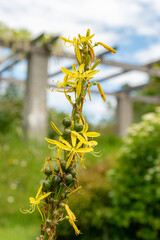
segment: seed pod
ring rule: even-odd
[[[60,176],[56,175],[52,178],[52,185],[56,186],[60,184],[62,180]]]
[[[59,173],[60,170],[58,166],[54,169],[54,172]]]
[[[74,178],[76,175],[76,170],[74,169],[70,169],[69,172]]]
[[[74,128],[76,132],[79,132],[83,130],[83,124],[81,123],[75,123]]]
[[[42,185],[43,189],[44,192],[45,190],[45,192],[50,190],[51,186],[51,182],[48,180],[44,180]]]
[[[70,137],[71,135],[71,130],[69,129],[65,129],[63,133],[63,137],[66,139]]]
[[[52,197],[49,198],[49,203],[53,203],[54,202],[54,198]]]
[[[71,125],[72,121],[71,120],[69,117],[65,117],[62,122],[62,124],[66,127],[72,126]]]
[[[66,185],[68,185],[72,183],[73,179],[72,175],[68,173],[67,175],[66,173],[64,177]]]
[[[52,169],[51,171],[50,166],[46,165],[48,166],[46,166],[44,171],[45,175],[50,176],[52,173]]]
[[[61,167],[64,172],[66,169],[66,161],[63,161],[59,164],[61,164]]]

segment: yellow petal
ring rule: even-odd
[[[76,135],[72,132],[74,131],[71,131],[71,137],[72,145],[75,149],[77,139]]]
[[[59,142],[58,141],[56,145],[60,148],[67,151],[71,151],[71,148]]]
[[[55,132],[57,132],[58,135],[62,135],[62,133],[60,131],[52,121],[50,123]]]
[[[79,142],[76,147],[76,149],[80,148],[84,142],[80,141]]]
[[[76,149],[76,152],[80,153],[78,152],[83,153],[94,151],[93,150],[93,148],[78,148],[80,149]]]
[[[88,91],[90,102],[91,100],[91,92],[90,91],[91,85],[90,81],[88,84]]]
[[[67,95],[66,91],[65,90],[65,86],[64,88],[64,92],[67,99],[73,107],[73,103],[71,99],[71,96]]]
[[[106,98],[101,86],[100,83],[96,82],[95,82],[97,85],[97,87],[101,96],[104,101],[106,101]]]
[[[66,164],[66,169],[69,167],[71,163],[73,158],[74,152],[71,152]]]
[[[95,132],[86,132],[86,135],[89,137],[99,137],[101,135],[99,133]]]
[[[74,220],[75,222],[76,218],[73,212],[72,212],[67,204],[62,204],[62,206],[64,206],[67,213],[69,217],[73,222]]]
[[[74,62],[72,66],[73,71],[76,71],[76,64]]]
[[[73,44],[73,41],[63,37],[60,37],[61,39],[62,40],[69,43]]]
[[[74,222],[75,221],[72,221],[69,217],[69,221],[73,228],[74,228],[75,232],[76,235],[80,234],[80,230],[79,230]]]
[[[97,145],[98,143],[95,141],[91,141],[87,142],[87,145],[91,147],[93,147]]]
[[[82,73],[84,69],[84,64],[81,64],[78,70],[80,74],[81,73]]]
[[[40,194],[42,190],[42,183],[38,190],[36,197],[36,200],[37,198]]]
[[[55,144],[56,145],[58,141],[50,139],[46,137],[45,136],[45,140],[50,143],[53,144]]]
[[[78,99],[81,93],[81,80],[79,79],[76,91],[77,93],[77,94]]]
[[[29,200],[32,205],[34,202],[36,202],[35,198],[31,197],[30,196]]]
[[[93,38],[95,34],[90,35],[92,36],[85,37],[81,37],[80,39],[80,43],[82,43],[88,41],[92,38]]]
[[[70,148],[72,148],[72,147],[69,142],[64,139],[61,137],[58,139],[63,143]]]
[[[101,59],[98,59],[92,66],[90,69],[93,70],[96,68],[99,63],[100,63]]]
[[[91,44],[88,42],[87,45],[89,46],[91,55],[91,61],[92,63],[95,58],[95,55],[94,50]]]
[[[72,133],[73,134],[78,138],[80,142],[85,143],[86,140],[78,133],[75,131],[71,131]],[[77,144],[77,146],[78,146],[78,145]],[[76,148],[77,148],[77,147],[76,146]]]
[[[85,167],[83,162],[84,154],[83,152],[80,157],[80,161],[81,165],[85,170],[87,168]],[[79,155],[80,155],[80,154],[79,153]]]
[[[41,195],[40,196],[37,200],[38,201],[40,201],[50,195],[52,192],[51,192]]]
[[[73,194],[80,190],[82,187],[80,185],[79,187],[75,189],[71,192],[67,194],[67,198],[68,197]]]
[[[58,160],[59,158],[60,160],[61,156],[62,149],[59,148],[57,156]]]
[[[99,42],[97,43],[102,46],[106,49],[113,54],[116,53],[116,50],[115,50],[107,45],[103,44],[105,43]]]
[[[85,132],[89,131],[88,130],[88,124],[86,124],[85,127]]]
[[[61,67],[62,72],[67,75],[72,76],[73,74],[74,73],[69,70],[63,67]]]
[[[37,204],[37,208],[41,216],[42,220],[43,222],[44,220],[44,218],[42,212]]]
[[[79,64],[81,64],[81,52],[80,54],[79,44],[77,43],[76,42],[74,50]]]

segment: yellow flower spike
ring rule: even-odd
[[[31,213],[35,210],[35,206],[37,206],[37,208],[42,218],[43,221],[44,219],[42,212],[39,207],[38,205],[41,203],[41,199],[42,200],[51,194],[51,192],[44,194],[42,193],[41,195],[42,189],[42,184],[38,190],[37,194],[35,198],[31,197],[29,197],[30,205],[31,203],[30,209],[22,210],[21,208],[21,212],[24,213]]]
[[[66,219],[68,219],[73,228],[74,228],[75,232],[76,235],[81,233],[80,232],[80,231],[75,224],[76,218],[73,212],[70,210],[68,205],[66,204],[62,204],[62,205],[65,209],[68,215],[67,217],[66,215]]]
[[[100,83],[96,82],[95,82],[97,85],[97,87],[102,98],[106,103],[106,98],[101,86]]]
[[[116,50],[115,50],[107,45],[103,44],[105,43],[99,42],[97,43],[95,43],[102,46],[106,49],[113,54],[116,53]]]
[[[55,132],[59,135],[63,135],[62,134],[60,131],[52,121],[50,123]]]

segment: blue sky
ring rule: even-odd
[[[118,46],[117,54],[105,56],[109,59],[137,65],[144,64],[160,58],[160,0],[83,0],[79,1],[73,0],[13,0],[0,0],[0,21],[4,22],[9,26],[15,28],[27,28],[35,36],[43,32],[56,34],[71,38],[79,33],[84,34],[89,27],[95,35],[95,41],[100,41],[105,43],[110,46]],[[133,71],[101,84],[106,91],[112,91],[120,89],[122,84],[127,83],[134,85],[142,84],[148,80],[147,74],[141,72]],[[108,119],[111,113],[106,104],[104,104],[98,96],[93,96],[93,102],[85,104],[85,111],[90,108],[88,116],[97,122],[103,118]],[[63,110],[69,111],[69,106],[64,105],[64,98],[58,94],[48,93],[47,96],[48,105]],[[10,72],[5,74],[21,79],[25,79],[26,66],[26,62],[24,61]],[[72,61],[68,60],[59,61],[58,65],[56,59],[51,59],[49,65],[49,72],[53,72],[61,66],[67,66]],[[106,76],[121,70],[120,69],[100,66],[101,71],[97,77]],[[116,103],[114,98],[107,97],[114,107]],[[98,52],[104,51],[99,48]],[[62,76],[56,79],[61,80]],[[70,47],[69,51],[74,51]],[[95,108],[97,108],[97,112],[95,114]],[[57,101],[60,104],[57,107]]]

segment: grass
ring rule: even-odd
[[[44,160],[46,157],[51,156],[53,151],[49,149],[46,143],[42,144],[35,142],[25,142],[22,136],[20,129],[17,129],[15,133],[10,133],[10,135],[0,137],[0,150],[1,162],[0,185],[0,200],[1,204],[0,215],[0,239],[8,240],[12,239],[19,240],[28,240],[35,239],[36,236],[39,236],[41,219],[39,215],[36,211],[31,215],[24,215],[20,212],[20,208],[25,207],[29,207],[29,203],[28,198],[31,196],[35,196],[40,184],[40,180],[44,178],[43,173],[40,172],[43,166]],[[97,158],[93,156],[88,154],[87,157],[86,165],[91,165],[94,169],[94,165],[100,163],[108,156],[113,157],[121,145],[121,141],[114,136],[108,137],[104,136],[99,138],[99,145],[103,154],[101,157]],[[99,151],[98,147],[96,151]]]

